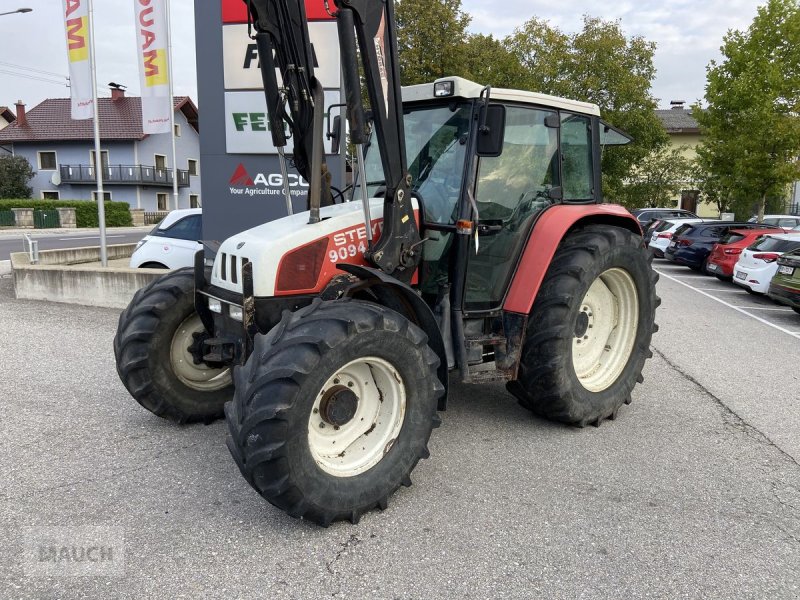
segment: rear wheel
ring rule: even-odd
[[[410,475],[420,458],[428,458],[427,444],[433,427],[438,426],[437,399],[445,391],[437,376],[438,358],[428,345],[425,334],[401,315],[383,306],[355,300],[324,302],[319,300],[295,313],[285,313],[283,319],[267,334],[256,337],[254,350],[244,367],[237,369],[234,401],[225,406],[229,431],[228,446],[244,477],[266,500],[295,517],[303,517],[325,526],[336,520],[348,519],[355,523],[363,513],[375,507],[386,508],[389,496],[401,485],[411,485]]]
[[[655,309],[660,302],[655,292],[656,273],[651,268],[652,255],[642,249],[640,237],[624,229],[605,226],[590,226],[569,234],[562,243],[553,260],[535,302],[526,332],[518,380],[509,384],[509,388],[526,408],[544,417],[581,426],[614,417],[623,402],[630,403],[632,389],[641,377],[644,361],[652,355],[649,346],[652,334],[657,328],[654,323]]]
[[[185,268],[162,276],[137,292],[128,307],[120,316],[117,333],[114,339],[114,349],[118,374],[131,395],[145,408],[158,416],[180,423],[201,421],[206,422],[222,417],[224,404],[233,394],[231,373],[229,369],[218,365],[210,366],[198,360],[199,346],[206,332],[194,307],[194,277],[192,268]]]

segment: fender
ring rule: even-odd
[[[519,262],[503,307],[504,311],[527,315],[530,313],[542,282],[561,242],[570,231],[584,225],[593,224],[602,224],[627,229],[641,236],[642,232],[638,221],[622,206],[611,204],[590,204],[588,205],[559,205],[545,211],[534,226]]]
[[[432,310],[417,293],[413,288],[380,270],[359,265],[339,263],[337,268],[370,283],[369,290],[375,294],[379,303],[402,314],[425,332],[428,338],[428,344],[440,359],[437,375],[445,389],[445,394],[440,398],[438,410],[443,411],[446,407],[449,388],[448,383],[448,363],[443,339]]]

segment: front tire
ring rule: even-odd
[[[649,346],[653,332],[657,330],[654,321],[655,310],[660,301],[655,292],[657,274],[651,269],[652,255],[642,249],[640,237],[624,229],[606,226],[590,226],[569,234],[558,249],[538,293],[527,327],[518,380],[510,383],[509,388],[524,407],[545,418],[582,426],[591,423],[599,424],[604,418],[615,418],[622,403],[630,403],[631,393],[641,374],[646,359],[652,356]]]
[[[137,292],[119,319],[118,329],[114,339],[114,350],[118,375],[126,388],[138,403],[157,416],[179,423],[208,422],[222,417],[224,404],[233,396],[232,381],[229,368],[214,368],[202,363],[196,364],[190,348],[197,343],[197,337],[205,331],[194,306],[194,277],[192,268],[185,268],[161,276]]]
[[[265,335],[257,335],[253,352],[244,367],[235,369],[235,399],[225,407],[229,432],[227,444],[243,476],[267,501],[294,517],[301,517],[325,526],[336,520],[347,519],[354,523],[372,507],[386,508],[389,496],[401,485],[411,485],[410,474],[420,459],[429,457],[427,445],[432,430],[438,423],[437,400],[445,391],[437,377],[438,357],[427,344],[426,334],[398,313],[377,304],[353,300],[317,301],[294,313],[285,312],[281,322]]]

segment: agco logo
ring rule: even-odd
[[[253,178],[241,162],[235,170],[229,181],[231,194],[252,196],[261,195],[269,195],[284,196],[284,183],[282,175],[274,173],[270,174],[259,173]],[[291,196],[300,196],[305,194],[309,184],[300,175],[289,173],[288,178]]]

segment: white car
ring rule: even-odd
[[[695,218],[679,219],[673,219],[662,221],[653,232],[648,247],[654,255],[659,258],[664,258],[666,250],[675,231],[683,224],[691,224],[705,221],[703,219]]]
[[[137,245],[131,257],[129,265],[132,268],[151,268],[174,269],[193,266],[195,253],[202,248],[202,208],[173,210],[146,236]]]
[[[754,293],[761,294],[767,294],[772,279],[776,273],[778,268],[777,260],[783,253],[788,252],[800,247],[800,233],[793,233],[789,234],[771,234],[763,236],[742,252],[740,257],[734,268],[733,282]]]
[[[796,215],[776,215],[773,214],[769,215],[764,215],[763,224],[767,225],[771,225],[789,230],[800,226],[800,216]],[[757,217],[752,217],[748,222],[757,222]]]

